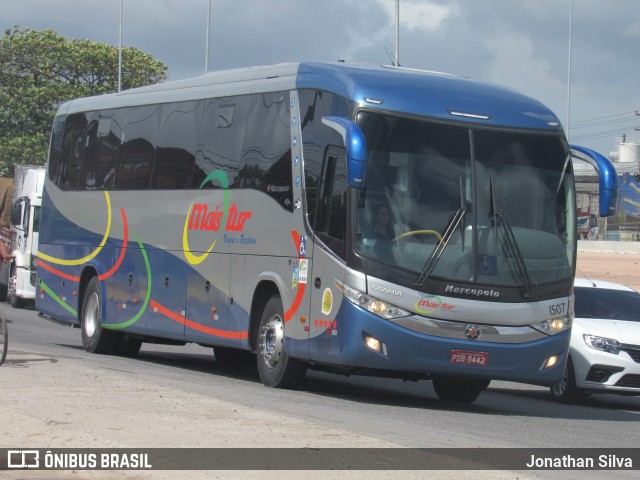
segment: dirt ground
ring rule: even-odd
[[[640,254],[636,253],[609,253],[580,251],[579,249],[577,259],[577,269],[576,276],[584,276],[594,279],[605,280],[623,284],[640,291]]]

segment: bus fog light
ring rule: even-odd
[[[542,365],[540,369],[540,370],[544,370],[544,369],[553,367],[557,364],[559,359],[559,355],[553,355],[545,360]]]
[[[365,345],[370,349],[385,356],[388,356],[387,345],[383,342],[371,336],[365,335],[364,337]]]

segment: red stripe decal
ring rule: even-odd
[[[224,338],[237,339],[248,339],[248,332],[244,331],[234,332],[212,328],[199,324],[173,312],[155,301],[156,300],[151,300],[151,307],[166,317],[189,328],[208,334]]]
[[[103,280],[108,278],[116,272],[120,266],[124,258],[126,251],[128,243],[128,225],[125,210],[121,208],[121,214],[123,222],[123,244],[121,252],[119,258],[111,269],[104,273],[99,276],[99,280]]]
[[[286,324],[294,316],[300,305],[304,296],[306,288],[306,284],[299,284],[296,295],[292,304],[288,310],[284,314],[284,319]],[[291,231],[297,254],[299,252],[300,244],[300,237],[297,231]]]
[[[125,256],[128,243],[128,225],[125,210],[121,208],[121,212],[123,223],[123,246],[119,257],[115,264],[106,272],[98,276],[100,281],[108,278],[116,272],[120,266]],[[38,259],[37,266],[38,268],[42,268],[59,277],[70,281],[79,282],[80,278],[63,272],[45,263],[42,259]]]
[[[42,268],[53,274],[57,276],[71,281],[78,282],[80,281],[80,278],[65,273],[60,271],[44,262],[42,259],[38,259],[37,268]]]

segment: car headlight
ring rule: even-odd
[[[573,315],[569,315],[562,317],[553,319],[545,320],[541,322],[530,325],[534,328],[539,331],[548,335],[554,335],[562,332],[571,328],[572,323],[573,319]]]
[[[621,347],[620,343],[617,340],[613,339],[596,336],[588,335],[584,334],[583,338],[587,346],[599,350],[617,355],[620,351]]]
[[[367,310],[384,319],[394,319],[410,315],[410,312],[387,302],[376,298],[359,291],[341,282],[338,285],[340,288],[344,297],[352,303]]]

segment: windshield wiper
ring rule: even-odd
[[[511,225],[506,212],[497,208],[495,197],[495,191],[493,178],[490,178],[490,201],[491,199],[490,213],[493,227],[501,226],[505,233],[504,238],[507,248],[511,251],[519,273],[524,282],[525,292],[525,298],[533,298],[534,294],[531,280],[522,254],[520,250]]]
[[[464,252],[464,224],[463,220],[467,212],[465,205],[465,201],[462,183],[462,178],[459,178],[460,200],[460,208],[454,214],[447,226],[441,240],[436,247],[424,266],[414,283],[414,286],[423,287],[426,280],[431,274],[441,257],[458,225],[461,227],[462,245],[462,249]]]

